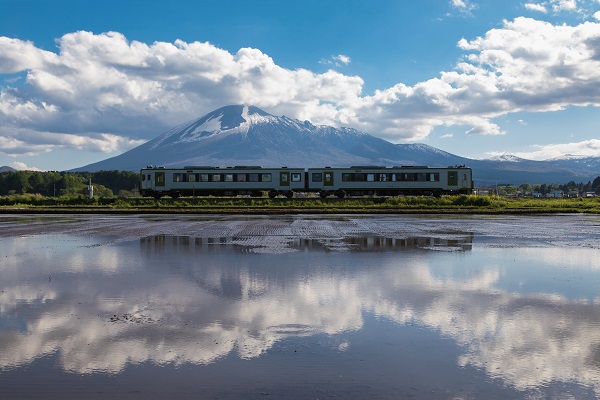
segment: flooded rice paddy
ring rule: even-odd
[[[534,216],[138,216],[18,216],[0,216],[0,398],[279,399],[482,399],[583,399],[600,397],[600,216],[572,215]]]

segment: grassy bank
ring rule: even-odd
[[[53,198],[29,195],[0,197],[0,213],[76,213],[80,212],[149,213],[334,213],[469,213],[477,214],[506,213],[593,213],[600,214],[600,198],[546,199],[511,199],[477,196],[444,196],[440,198],[424,197],[365,198],[329,199],[311,198],[278,199],[260,198],[182,198],[175,200],[168,198],[157,200],[149,198],[98,198],[91,200],[80,197],[69,197]]]

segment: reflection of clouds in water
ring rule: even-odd
[[[363,324],[358,304],[346,302],[349,280],[318,279],[312,288],[309,282],[282,287],[276,287],[266,292],[255,277],[242,274],[239,278],[243,293],[262,291],[262,296],[232,301],[196,289],[192,282],[172,279],[154,281],[152,286],[138,287],[110,295],[105,287],[94,290],[90,285],[80,285],[81,278],[64,290],[69,292],[68,297],[76,299],[94,299],[94,304],[86,301],[68,303],[59,293],[53,303],[30,316],[25,333],[6,331],[0,341],[0,362],[4,368],[30,363],[36,358],[56,352],[60,354],[61,363],[66,370],[83,373],[102,371],[114,373],[121,371],[127,363],[154,362],[158,364],[181,363],[208,364],[233,351],[237,352],[241,358],[251,358],[259,356],[283,338],[303,334],[328,333],[332,334],[348,329],[358,329]],[[140,318],[142,323],[110,322],[113,315],[119,316],[129,314]],[[14,298],[15,292],[5,299]]]
[[[600,305],[597,300],[571,300],[558,295],[509,293],[497,288],[504,270],[499,266],[482,266],[477,273],[462,278],[435,274],[432,257],[406,257],[406,253],[394,253],[378,258],[374,268],[333,268],[327,263],[309,267],[300,272],[282,266],[276,274],[247,265],[225,268],[211,262],[210,249],[221,246],[255,249],[272,249],[285,245],[296,251],[305,250],[318,243],[320,249],[333,250],[338,243],[355,250],[357,242],[326,238],[311,242],[290,242],[286,226],[276,226],[282,235],[275,238],[237,238],[240,229],[253,233],[242,223],[229,228],[230,237],[222,243],[202,244],[204,250],[182,249],[179,241],[164,256],[173,256],[172,250],[189,251],[201,266],[175,267],[190,254],[163,266],[174,274],[157,273],[157,268],[135,270],[145,263],[139,260],[124,260],[114,246],[85,248],[101,259],[92,263],[80,251],[70,255],[42,253],[50,272],[68,270],[71,278],[60,276],[49,282],[47,276],[30,276],[32,284],[0,287],[0,318],[18,316],[26,321],[25,330],[0,329],[0,367],[8,368],[27,364],[44,355],[58,353],[64,370],[82,373],[101,372],[118,373],[129,363],[153,362],[159,364],[209,364],[233,352],[246,359],[258,357],[284,338],[323,333],[333,335],[362,328],[365,311],[401,324],[414,323],[434,329],[465,347],[465,352],[457,361],[460,366],[476,366],[520,389],[532,388],[554,380],[576,382],[595,387],[599,393],[600,371]],[[519,249],[520,264],[526,266],[529,260],[572,269],[597,270],[598,252],[589,248],[567,251],[546,246]],[[2,267],[10,282],[25,271],[22,263],[34,260],[24,242]],[[383,229],[401,237],[398,232],[411,227],[391,223],[382,224]],[[351,349],[349,342],[342,340],[329,346],[343,352]],[[140,322],[122,320],[111,322],[113,316],[134,315]],[[371,228],[366,224],[349,224],[357,233]],[[304,230],[320,232],[317,220]],[[452,240],[452,235],[440,233],[435,240]],[[149,259],[158,257],[161,252],[141,253]],[[100,274],[95,274],[98,266],[112,264]],[[509,230],[503,221],[492,229]],[[207,226],[212,232],[223,233],[221,227]],[[366,241],[359,246],[371,245],[376,250],[378,243]],[[255,254],[251,257],[289,257],[272,255]],[[112,275],[106,273],[129,272],[133,269],[135,274]],[[486,253],[507,251],[487,248]]]
[[[362,270],[356,274],[315,273],[301,280],[282,285],[275,282],[259,285],[261,295],[234,300],[211,294],[194,286],[192,282],[175,278],[154,280],[150,287],[137,287],[113,294],[114,302],[105,302],[106,288],[87,296],[97,302],[67,303],[58,291],[51,301],[42,302],[36,313],[31,313],[26,332],[4,331],[0,356],[3,368],[26,364],[43,355],[58,352],[64,369],[82,374],[98,371],[113,373],[121,371],[127,364],[151,361],[158,364],[211,363],[232,352],[246,359],[258,357],[283,338],[318,333],[334,334],[363,327],[362,312],[366,310],[401,324],[411,322],[437,330],[465,347],[466,353],[457,361],[461,365],[472,365],[487,370],[491,376],[502,378],[519,389],[525,389],[555,380],[574,381],[587,385],[596,385],[600,378],[598,363],[598,338],[600,315],[597,302],[569,301],[555,295],[522,296],[503,292],[492,287],[499,277],[498,271],[486,269],[480,274],[465,280],[433,277],[425,263],[411,263],[402,267],[388,259],[388,263],[378,275]],[[260,279],[246,272],[238,277],[243,293],[253,293]],[[128,314],[144,317],[141,323],[132,322],[110,323],[110,316]],[[93,286],[89,283],[76,288],[78,293],[89,293]],[[349,343],[344,341],[334,345],[340,351],[348,351]],[[21,295],[25,300],[34,299],[34,295]],[[1,299],[15,298],[11,294]]]
[[[0,292],[0,314],[10,314],[16,312],[21,305],[25,304],[31,306],[40,306],[56,298],[57,294],[53,290],[47,289],[46,290],[42,289],[34,290],[30,286],[20,285],[19,286],[2,288]]]
[[[556,295],[541,295],[523,296],[494,290],[492,285],[499,274],[490,270],[468,282],[444,281],[424,278],[422,267],[417,273],[421,290],[411,294],[410,283],[403,286],[397,280],[389,290],[399,294],[381,309],[375,309],[376,313],[402,323],[410,321],[435,329],[452,338],[467,349],[467,353],[459,358],[459,364],[463,366],[470,364],[485,370],[492,376],[501,378],[521,390],[543,385],[555,380],[575,382],[596,387],[596,391],[600,391],[600,359],[598,355],[600,327],[600,304],[596,301],[571,301]],[[420,296],[428,296],[427,301],[413,300]],[[401,303],[404,308],[394,308]],[[408,282],[416,282],[408,278]]]
[[[534,263],[541,263],[553,265],[559,265],[563,268],[582,270],[591,270],[596,271],[600,270],[600,259],[598,259],[598,252],[591,249],[582,248],[575,251],[567,251],[563,248],[544,248],[543,252],[537,249],[527,248],[519,249],[519,262],[523,264]],[[501,252],[502,250],[489,249],[490,251]]]

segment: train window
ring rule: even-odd
[[[209,180],[209,175],[207,174],[199,174],[199,181],[202,182],[208,182]]]
[[[367,180],[368,182],[372,182],[375,181],[375,177],[374,174],[367,174]]]
[[[321,173],[312,173],[312,182],[322,182],[323,180],[323,174]]]
[[[176,182],[182,182],[183,180],[183,174],[179,173],[174,173],[173,176],[173,181]]]
[[[234,175],[232,174],[224,174],[224,181],[227,182],[233,182],[234,180]]]
[[[397,179],[397,174],[390,174],[391,178],[392,179],[390,180],[395,182]]]
[[[247,181],[247,177],[245,173],[240,173],[236,174],[236,181],[239,182],[245,182]]]
[[[429,176],[429,181],[434,182],[438,182],[439,180],[439,173],[430,173]]]
[[[272,178],[271,173],[265,173],[261,174],[261,181],[264,182],[271,182],[272,180]]]
[[[251,182],[259,182],[259,174],[255,173],[252,173],[248,174],[250,183]]]
[[[301,182],[301,173],[291,173],[291,181],[294,182]]]
[[[380,174],[380,181],[384,182],[388,180],[387,178],[387,174]]]
[[[190,174],[192,173],[188,174],[187,175],[187,182],[195,182],[196,180],[196,174]]]
[[[221,175],[219,174],[213,174],[212,176],[212,180],[213,182],[217,182],[221,181]]]
[[[343,173],[342,176],[342,181],[345,182],[350,182],[354,180],[354,174],[352,173]]]
[[[142,181],[145,181],[146,179],[146,175],[144,174],[143,173],[141,179],[142,177]]]

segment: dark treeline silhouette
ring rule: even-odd
[[[94,195],[108,197],[115,195],[125,195],[130,194],[136,189],[139,179],[139,174],[134,172],[122,171],[76,172],[57,172],[53,171],[47,172],[27,171],[0,172],[0,195],[25,194],[39,194],[43,196],[56,197],[65,195],[69,196],[87,194],[87,188],[90,178],[94,189]]]

